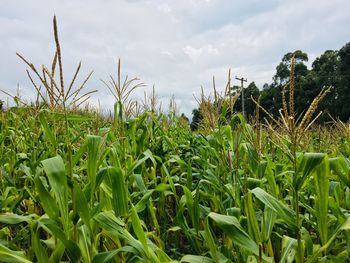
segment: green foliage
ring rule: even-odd
[[[258,148],[256,130],[251,127],[240,114],[233,116],[229,124],[221,125],[206,135],[191,132],[174,114],[171,120],[168,116],[148,112],[131,119],[120,118],[110,122],[102,118],[98,119],[87,113],[80,118],[76,113],[67,112],[67,118],[50,111],[41,112],[31,108],[1,112],[0,150],[1,154],[0,211],[0,262],[251,262],[311,262],[324,261],[329,257],[339,261],[349,256],[349,224],[350,192],[348,139],[341,137],[335,141],[324,133],[321,153],[311,152],[319,144],[312,130],[308,135],[308,142],[301,141],[297,148],[296,169],[293,162],[281,149],[291,147],[287,139],[282,146],[272,142],[266,131],[262,129],[261,144],[265,147]]]
[[[298,50],[285,54],[276,68],[276,72],[273,78],[273,82],[269,84],[267,83],[262,87],[256,87],[255,83],[251,82],[244,90],[245,108],[246,116],[250,118],[255,116],[256,105],[251,99],[252,96],[256,101],[260,95],[260,105],[275,117],[279,117],[279,111],[282,107],[282,92],[289,93],[285,90],[290,82],[291,59],[294,55],[295,60],[294,71],[294,83],[295,111],[298,115],[306,111],[314,98],[319,94],[323,87],[332,87],[332,91],[327,95],[327,99],[323,100],[318,108],[326,113],[318,121],[323,123],[330,120],[327,112],[335,119],[339,118],[342,122],[350,120],[350,109],[349,105],[350,97],[350,43],[348,43],[339,50],[327,50],[313,61],[310,70],[305,63],[308,62],[308,56],[305,52]],[[193,119],[191,126],[194,131],[201,121],[201,112],[196,109],[192,111]],[[242,107],[241,96],[238,96],[234,108],[234,112],[242,112]],[[239,95],[241,87],[233,85],[231,89],[234,94]],[[267,116],[263,112],[262,116]]]

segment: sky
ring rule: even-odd
[[[59,0],[14,0],[8,1],[0,0],[0,89],[15,95],[18,87],[20,96],[29,100],[35,98],[35,91],[26,75],[26,65],[14,54],[18,52],[38,67],[42,65],[50,65],[54,52],[54,41],[52,25],[52,17],[56,14],[61,45],[65,82],[70,82],[78,63],[82,60],[82,67],[78,81],[82,81],[91,70],[95,71],[85,88],[99,90],[89,102],[103,109],[113,109],[114,98],[100,80],[108,80],[109,76],[117,77],[117,61],[121,58],[121,71],[123,76],[137,77],[148,86],[136,90],[135,98],[142,98],[145,92],[150,94],[153,84],[164,109],[170,98],[174,96],[179,113],[184,113],[190,117],[192,109],[197,107],[196,97],[198,98],[202,86],[206,94],[212,93],[212,77],[215,76],[218,91],[224,92],[228,71],[231,67],[233,80],[235,76],[248,78],[248,82],[254,81],[260,89],[264,83],[271,83],[276,67],[286,53],[300,49],[308,54],[310,63],[328,49],[338,50],[350,40],[350,1],[346,0],[211,0]],[[6,96],[1,93],[0,99],[6,100]],[[238,85],[238,81],[232,83]]]

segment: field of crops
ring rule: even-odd
[[[192,132],[186,124],[173,114],[158,114],[146,112],[134,118],[125,119],[116,103],[114,119],[104,118],[93,112],[54,111],[24,107],[1,112],[0,133],[0,262],[11,262],[184,262],[345,262],[350,253],[350,162],[349,137],[341,126],[315,127],[307,131],[297,144],[293,144],[287,131],[281,130],[275,133],[247,123],[239,113],[228,121],[206,131]]]
[[[79,65],[70,84],[65,86],[55,17],[54,30],[56,50],[51,69],[44,66],[39,70],[22,56],[18,55],[30,69],[27,73],[37,92],[37,101],[29,105],[17,97],[13,97],[20,106],[0,111],[0,262],[153,262],[186,262],[190,263],[233,262],[349,262],[350,254],[350,125],[336,120],[330,124],[316,125],[317,106],[330,90],[324,88],[301,116],[294,112],[294,58],[292,59],[289,90],[281,92],[283,105],[279,117],[273,116],[256,102],[256,118],[249,122],[239,113],[234,113],[233,106],[236,98],[227,93],[222,98],[214,91],[214,100],[202,94],[198,107],[202,117],[198,130],[193,132],[185,118],[177,116],[174,103],[166,114],[157,110],[156,96],[149,97],[141,109],[128,95],[143,84],[134,79],[122,81],[119,62],[117,78],[105,83],[116,99],[113,115],[106,116],[92,110],[82,110],[81,106],[93,91],[79,95],[90,74],[79,88],[72,88],[80,69]],[[40,86],[35,83],[31,74],[39,78]]]

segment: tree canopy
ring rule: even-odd
[[[281,62],[277,65],[275,74],[272,78],[272,83],[266,83],[259,89],[253,81],[244,89],[245,108],[245,112],[248,119],[253,116],[256,108],[255,103],[251,100],[251,96],[256,99],[260,96],[260,104],[272,115],[277,116],[278,112],[282,107],[282,92],[289,83],[290,79],[291,61],[294,56],[295,61],[294,68],[294,85],[295,111],[297,115],[303,113],[308,107],[312,101],[319,93],[323,87],[331,86],[332,90],[320,104],[319,108],[325,112],[320,121],[325,121],[329,114],[334,118],[338,118],[343,121],[348,121],[350,118],[350,41],[339,50],[327,50],[313,61],[310,70],[307,65],[308,59],[308,54],[300,50],[289,52],[282,57]],[[197,110],[193,110],[193,122],[191,125],[192,129],[196,129],[200,120],[200,112]],[[239,96],[235,104],[234,112],[242,112],[242,107],[241,96]],[[239,94],[241,89],[238,85],[231,88],[233,94]]]

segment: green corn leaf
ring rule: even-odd
[[[275,176],[271,167],[272,166],[272,162],[269,160],[264,174],[267,181],[271,190],[271,194],[275,197],[278,197],[279,193],[279,189],[277,184],[276,181]]]
[[[121,232],[122,230],[125,225],[123,221],[115,216],[111,211],[107,211],[109,212],[102,212],[95,216],[93,219],[101,225],[101,227],[109,231]]]
[[[141,222],[139,218],[136,210],[134,206],[132,206],[131,211],[131,217],[133,229],[138,239],[142,244],[146,252],[149,253],[149,248],[147,244],[147,239],[145,234],[143,230]]]
[[[95,254],[94,253],[94,251],[92,251],[94,248],[91,243],[92,242],[91,237],[92,239],[91,232],[86,225],[83,225],[78,228],[79,233],[79,237],[78,242],[81,252],[82,261],[85,262],[91,262],[91,255]]]
[[[87,171],[89,182],[91,186],[92,192],[91,190],[91,195],[89,199],[92,200],[92,196],[94,193],[95,188],[96,184],[96,177],[98,166],[99,153],[100,151],[102,141],[102,137],[98,136],[89,135],[88,137],[87,135],[87,150],[88,154],[87,163]]]
[[[32,220],[34,218],[31,216],[23,216],[12,213],[3,213],[1,214],[0,215],[0,223],[6,224],[10,225],[17,224],[24,222],[28,222]]]
[[[72,241],[68,239],[67,238],[64,232],[60,229],[55,221],[48,219],[41,219],[40,222],[42,224],[49,229],[52,234],[58,239],[62,242],[66,249],[71,262],[78,262],[81,256],[81,252],[79,247]]]
[[[65,166],[63,160],[60,156],[56,156],[42,161],[43,166],[46,173],[48,177],[49,182],[58,204],[65,229],[68,229],[68,189],[66,173]]]
[[[262,223],[261,229],[262,231],[262,238],[264,242],[267,242],[269,239],[271,235],[277,216],[277,215],[272,209],[267,206],[265,206]]]
[[[31,230],[32,238],[32,243],[33,249],[35,253],[37,259],[39,263],[45,263],[49,262],[49,259],[46,251],[42,245],[39,236],[38,229],[38,225],[39,224],[35,223]]]
[[[322,245],[325,245],[328,239],[328,207],[329,185],[329,164],[327,158],[316,168],[316,173],[314,178],[316,194],[315,203],[315,211],[317,226],[320,236]]]
[[[290,227],[296,231],[297,230],[297,226],[295,222],[295,212],[279,200],[264,191],[264,190],[260,188],[256,188],[251,191],[262,203],[263,203],[268,207],[274,211],[278,216],[280,218]]]
[[[134,207],[132,211],[131,217],[133,229],[139,240],[136,240],[128,231],[124,229],[124,223],[119,219],[111,212],[102,212],[95,216],[94,219],[100,226],[108,232],[117,237],[126,240],[129,245],[136,250],[138,255],[150,261],[146,262],[157,262],[156,257],[153,251],[148,247],[147,240],[142,228],[140,220]]]
[[[69,121],[76,122],[81,122],[90,121],[94,118],[92,116],[80,115],[75,114],[71,113],[70,113],[66,116],[64,113],[56,112],[50,112],[50,115],[57,120],[63,120],[67,117],[68,122]]]
[[[126,182],[122,171],[120,168],[113,167],[109,167],[111,168],[108,168],[108,174],[109,178],[112,183],[112,203],[115,214],[118,217],[127,215],[129,211],[128,208],[128,194],[126,186]]]
[[[44,210],[49,217],[50,218],[54,220],[57,220],[59,215],[59,210],[54,198],[51,195],[46,189],[43,184],[39,176],[34,177],[34,182],[40,198],[41,204]]]
[[[56,138],[56,136],[49,126],[47,119],[45,115],[47,111],[41,111],[39,114],[39,121],[43,129],[45,134],[49,140],[50,142],[55,148],[56,149],[58,145]]]
[[[101,169],[97,172],[96,179],[95,189],[92,189],[92,185],[91,182],[87,183],[84,188],[83,191],[84,194],[87,201],[91,198],[93,194],[91,193],[93,192],[98,188],[106,177],[108,177],[109,168],[106,167]]]
[[[135,206],[135,208],[137,212],[141,212],[145,208],[146,204],[148,204],[149,201],[154,191],[155,190],[146,190],[143,195],[141,199]]]
[[[255,255],[259,257],[259,247],[250,237],[244,230],[236,218],[232,216],[223,215],[212,212],[207,216],[212,220],[213,220],[224,233],[232,239],[233,243],[249,251]],[[263,260],[267,262],[271,262],[272,261],[263,254]]]
[[[314,254],[307,259],[306,263],[317,262],[318,262],[318,257],[331,246],[334,241],[339,235],[342,231],[350,231],[350,217],[347,218],[347,219],[338,229],[328,240],[326,244],[325,244],[320,248],[316,251],[315,250]]]
[[[50,254],[49,262],[61,262],[63,256],[65,252],[65,247],[63,243],[58,240],[51,255]]]
[[[74,191],[76,198],[76,203],[77,201],[76,208],[77,206],[77,211],[80,217],[84,223],[87,227],[90,233],[92,233],[91,229],[90,220],[90,214],[87,200],[86,200],[85,196],[81,190],[80,187],[77,182],[74,182]]]
[[[308,230],[303,227],[301,230],[301,237],[305,244],[305,248],[307,255],[312,255],[314,247],[314,245],[312,239]]]
[[[350,163],[348,159],[346,157],[342,156],[340,157],[334,158],[330,158],[329,160],[330,168],[339,178],[339,179],[349,187],[350,187],[350,175],[349,177],[350,169]]]
[[[141,165],[147,160],[150,159],[154,164],[155,162],[155,160],[152,153],[148,148],[145,152],[143,152],[144,157],[140,159],[135,161],[129,168],[128,171],[128,175],[131,175],[134,170]]]
[[[25,257],[25,253],[22,251],[17,251],[11,250],[5,247],[4,245],[0,244],[0,258],[1,262],[12,263],[31,263],[31,261],[27,260]]]
[[[209,258],[204,256],[190,255],[187,255],[183,256],[180,262],[183,263],[213,263],[216,262]]]
[[[316,167],[321,163],[325,156],[325,154],[323,153],[304,153],[302,157],[302,160],[300,164],[297,169],[298,171],[296,176],[294,176],[293,183],[294,186],[296,190],[300,190],[304,183],[307,178]]]
[[[141,223],[141,221],[134,206],[132,204],[131,211],[131,217],[133,229],[138,239],[141,243],[149,261],[150,262],[155,262],[153,263],[159,262],[159,261],[153,250],[149,248],[149,246],[147,243],[147,238],[145,233],[143,230]]]
[[[134,174],[130,177],[133,177],[137,186],[141,192],[143,192],[147,191],[147,189],[141,174]]]
[[[195,194],[196,196],[194,200],[192,193],[187,187],[183,185],[182,187],[184,191],[187,208],[192,222],[193,227],[195,228],[198,233],[199,224],[199,220],[198,197],[199,193],[198,188]]]
[[[116,249],[116,250],[105,252],[99,253],[94,256],[92,263],[106,263],[111,262],[116,255],[121,251],[120,249]]]
[[[82,158],[82,157],[86,151],[87,143],[87,141],[85,141],[80,147],[78,151],[74,153],[73,157],[72,158],[72,166],[78,165],[76,164],[83,159]]]
[[[251,170],[253,173],[254,175],[258,170],[258,164],[259,166],[258,158],[258,154],[256,150],[252,144],[250,143],[241,143],[240,147],[243,148],[243,149],[247,155],[248,159],[249,166]]]
[[[255,212],[253,205],[252,193],[250,192],[248,192],[245,197],[244,199],[245,203],[245,208],[248,219],[249,232],[250,234],[254,239],[256,243],[260,245],[262,241],[261,233],[259,227]]]
[[[211,232],[209,224],[208,217],[207,217],[205,221],[204,230],[204,236],[207,244],[208,244],[212,257],[216,263],[219,259],[217,245],[215,242]]]
[[[281,255],[280,263],[290,263],[294,262],[296,253],[297,253],[297,240],[289,237],[287,236],[283,236],[282,241],[282,257]]]
[[[130,253],[133,254],[137,254],[138,252],[136,249],[130,246],[125,246],[118,249],[106,252],[102,252],[95,255],[93,259],[92,263],[104,263],[111,262],[115,256],[122,252]]]

